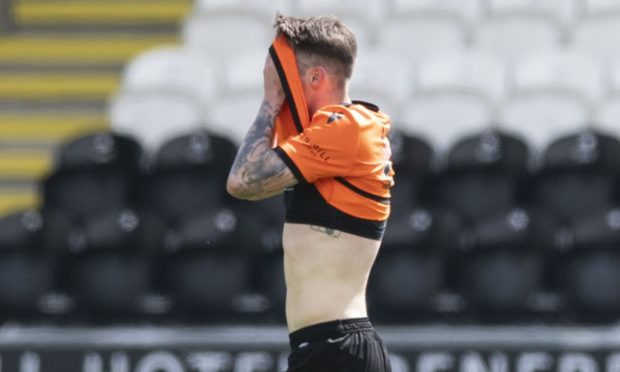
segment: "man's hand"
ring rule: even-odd
[[[265,100],[271,104],[275,108],[279,108],[283,105],[285,98],[285,94],[278,74],[273,61],[270,55],[268,53],[265,63],[263,71],[264,85],[264,96]]]
[[[263,199],[280,193],[286,188],[296,184],[297,180],[288,167],[271,148],[275,122],[285,99],[283,88],[271,57],[268,55],[263,72],[264,80],[265,96],[257,117],[240,147],[228,178],[227,185],[228,192],[235,197],[242,199],[255,200]]]

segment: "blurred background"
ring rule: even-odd
[[[620,368],[620,330],[616,327],[620,316],[620,0],[382,0],[0,0],[0,321],[0,371],[150,371],[284,371],[286,344],[281,239],[283,204],[279,197],[256,203],[235,201],[225,193],[224,182],[238,145],[257,112],[262,96],[262,68],[273,33],[275,11],[292,15],[337,14],[356,33],[360,50],[351,85],[351,98],[373,102],[392,117],[393,160],[397,174],[390,219],[382,250],[369,282],[369,310],[393,352],[394,371],[464,369],[468,371],[551,370],[595,372]]]

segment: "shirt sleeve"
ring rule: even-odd
[[[349,120],[344,114],[338,113],[316,114],[312,123],[302,132],[285,140],[275,150],[295,175],[300,182],[305,181],[310,183],[323,178],[347,176],[355,162],[357,152],[359,129],[357,125]]]

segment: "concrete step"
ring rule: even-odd
[[[114,92],[118,89],[119,77],[116,73],[20,73],[6,73],[0,73],[0,101],[7,101],[11,102],[18,101],[26,102],[31,101],[58,102],[69,101],[74,102],[105,101]]]
[[[25,144],[31,143],[44,144],[53,144],[84,133],[104,130],[108,127],[106,119],[103,113],[76,113],[72,111],[67,112],[57,111],[48,111],[50,112],[30,113],[4,113],[0,112],[0,147],[2,143]]]
[[[20,187],[16,188],[12,187],[4,187],[0,186],[0,216],[16,211],[29,208],[38,208],[41,204],[41,198],[36,187]]]
[[[139,53],[152,47],[164,44],[173,44],[177,42],[177,37],[171,35],[165,36],[153,36],[141,34],[127,36],[113,35],[83,36],[67,35],[45,36],[21,35],[0,37],[0,65],[21,65],[26,64],[35,66],[56,65],[74,66],[79,65],[107,65],[111,64],[122,66],[129,59]]]
[[[21,180],[36,180],[48,173],[52,166],[52,153],[49,151],[45,151],[34,149],[25,149],[17,150],[0,148],[0,179]]]
[[[77,24],[109,24],[113,25],[132,24],[176,24],[191,10],[191,2],[187,0],[124,1],[118,0],[94,1],[78,0],[76,1],[21,1],[16,4],[14,12],[16,23],[21,27],[26,27],[30,25]]]

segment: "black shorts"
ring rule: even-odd
[[[305,327],[290,334],[291,353],[288,359],[288,372],[390,372],[391,368],[387,351],[382,340],[376,333],[368,318],[361,318],[334,321]]]

